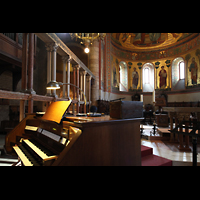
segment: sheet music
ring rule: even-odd
[[[66,111],[70,105],[72,100],[71,99],[67,101],[58,101],[51,103],[51,104],[48,108],[46,112],[41,118],[42,119],[50,121],[53,121],[57,123],[60,123],[63,116]]]

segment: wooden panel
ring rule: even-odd
[[[82,133],[74,144],[66,154],[64,153],[60,155],[57,161],[55,161],[54,165],[75,166],[120,166],[125,165],[140,166],[141,164],[141,160],[140,127],[140,123],[141,119],[137,119],[117,120],[112,119],[107,121],[94,121],[81,124]]]
[[[143,102],[135,101],[117,101],[115,102],[110,102],[110,116],[114,118],[124,119],[140,117],[143,117]]]
[[[7,153],[11,153],[12,149],[12,144],[16,144],[17,142],[17,136],[23,137],[22,136],[24,133],[25,128],[26,124],[26,121],[29,119],[34,119],[32,118],[36,115],[29,115],[21,121],[15,128],[6,135],[5,140],[5,148],[7,152]]]
[[[11,60],[15,60],[16,62],[15,64],[19,66],[21,66],[20,61],[21,63],[22,57],[22,45],[19,44],[15,41],[14,41],[1,33],[0,34],[0,53],[4,55],[4,56],[8,58],[1,57],[3,58],[1,59],[12,59],[10,60],[13,64],[13,61]]]

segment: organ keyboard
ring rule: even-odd
[[[62,126],[63,125],[58,125],[53,122],[49,122],[43,121],[41,120],[40,126],[36,127],[26,126],[25,131],[25,135],[27,130],[28,130],[29,137],[30,139],[23,138],[20,140],[20,144],[13,146],[13,148],[25,166],[47,166],[52,165],[52,164],[58,157],[58,156],[63,149],[71,142],[73,142],[73,138],[75,134],[81,135],[81,130],[73,127],[66,128],[61,130],[60,126]]]
[[[76,139],[75,134],[79,135],[81,134],[81,130],[77,128],[74,127],[62,128],[62,124],[57,124],[53,122],[49,121],[45,121],[41,120],[39,127],[30,126],[26,126],[25,128],[25,132],[24,136],[25,138],[21,138],[20,143],[20,144],[13,146],[14,151],[16,152],[20,159],[23,165],[28,166],[48,166],[52,165],[54,161],[58,158],[58,156],[63,149],[68,146],[70,142],[74,142],[75,137]],[[26,139],[26,135],[27,131],[29,136],[29,139]]]
[[[141,165],[140,122],[144,118],[122,119],[114,119],[109,116],[97,117],[64,117],[59,123],[49,120],[45,117],[42,117],[35,114],[29,114],[26,118],[21,121],[11,132],[6,135],[5,149],[8,154],[17,154],[19,158],[19,162],[13,165],[20,165],[20,163],[24,166],[88,166],[129,165],[134,165],[136,166]]]

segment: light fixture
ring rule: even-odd
[[[60,86],[58,82],[54,81],[51,81],[47,84],[46,89],[60,89]]]
[[[78,38],[79,39],[82,41],[80,43],[85,45],[84,53],[85,51],[85,53],[89,53],[89,46],[92,44],[93,40],[94,40],[98,38],[102,40],[103,40],[103,39],[106,35],[106,33],[70,33],[70,35],[72,39],[75,38],[76,38],[76,42]]]
[[[85,53],[89,53],[90,50],[87,46],[84,50]]]
[[[60,89],[60,86],[63,85],[71,85],[75,87],[81,91],[84,97],[84,103],[86,106],[87,99],[86,101],[86,97],[84,93],[80,88],[73,84],[69,83],[65,83],[53,81],[51,81],[47,84],[46,89]]]

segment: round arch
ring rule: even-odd
[[[184,59],[181,57],[179,57],[175,58],[172,62],[172,66],[171,70],[172,70],[171,74],[172,74],[171,78],[172,82],[172,90],[176,90],[185,89],[185,77],[184,79],[180,79],[180,74],[181,72],[180,69],[181,71],[180,67],[180,63],[183,62],[184,62],[185,65],[185,63]],[[186,75],[186,69],[184,65],[184,76],[185,74],[184,78]]]
[[[143,88],[143,92],[153,92],[154,90],[154,66],[153,64],[148,62],[149,63],[145,63],[142,68],[142,78]]]
[[[128,70],[127,63],[125,61],[121,61],[119,64],[119,75],[120,79],[119,88],[120,91],[128,91]]]

